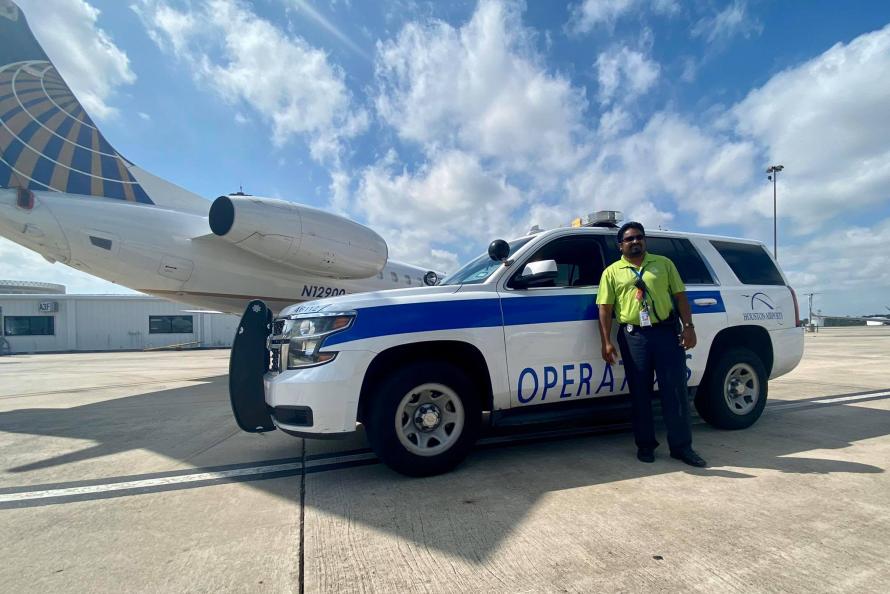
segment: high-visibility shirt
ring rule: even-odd
[[[640,312],[643,307],[643,302],[637,299],[637,288],[635,284],[638,278],[637,272],[642,271],[642,277],[648,289],[646,299],[649,308],[651,321],[655,323],[667,319],[673,310],[672,296],[686,290],[674,263],[669,258],[646,252],[641,267],[636,267],[624,257],[607,267],[602,274],[597,296],[597,304],[613,304],[616,318],[620,323],[640,325]]]

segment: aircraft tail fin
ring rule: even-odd
[[[0,187],[15,187],[100,197],[146,204],[157,204],[174,195],[178,204],[192,210],[210,207],[207,201],[159,178],[147,175],[123,157],[109,144],[60,75],[34,36],[20,8],[10,0],[0,0]],[[177,204],[162,204],[175,208]]]

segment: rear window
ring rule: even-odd
[[[684,284],[713,284],[714,280],[698,251],[692,246],[691,242],[687,239],[660,237],[646,237],[647,250],[654,254],[660,255],[669,258],[675,265]]]
[[[712,244],[725,260],[736,275],[743,284],[762,285],[784,285],[785,283],[779,271],[762,245],[719,241],[711,241]]]

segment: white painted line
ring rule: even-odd
[[[0,494],[0,504],[37,499],[58,498],[100,494],[110,492],[143,489],[155,489],[171,485],[260,475],[299,470],[304,466],[299,461],[281,464],[250,467],[222,471],[208,472],[113,483],[5,494]],[[371,453],[361,453],[352,455],[333,457],[307,461],[305,465],[306,470],[316,467],[341,464],[372,459],[376,457]]]
[[[148,489],[178,484],[240,477],[294,470],[299,470],[302,466],[300,462],[244,468],[222,471],[197,473],[192,474],[95,485],[6,494],[0,494],[0,504],[4,503],[27,500],[78,496],[136,489]]]
[[[299,461],[281,464],[249,467],[221,471],[207,472],[112,483],[4,494],[0,494],[0,504],[51,498],[60,498],[99,494],[119,491],[155,489],[173,485],[261,475],[299,470],[304,467]],[[482,439],[479,443],[483,445],[493,445],[539,438],[567,436],[601,432],[594,428],[576,428],[567,430],[554,430],[511,436],[501,436]],[[877,398],[890,397],[890,390],[874,393],[830,398],[801,402],[792,402],[785,404],[771,403],[768,409],[781,410],[821,404],[832,404],[842,402],[852,402]],[[373,452],[361,452],[344,456],[334,456],[310,460],[305,463],[305,469],[310,470],[314,468],[377,459]],[[604,427],[614,429],[617,425]]]
[[[852,402],[872,399],[886,397],[890,396],[890,391],[872,393],[823,399],[806,401],[803,402],[775,403],[767,407],[768,409],[781,410],[809,406],[816,404],[830,404],[842,402]]]
[[[823,404],[851,401],[862,400],[873,398],[890,396],[890,391],[886,391],[884,392],[879,392],[875,393],[841,397],[822,399],[813,402]]]

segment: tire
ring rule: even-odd
[[[707,373],[696,395],[695,402],[697,411],[704,420],[717,428],[733,430],[747,428],[758,420],[762,413],[766,404],[768,391],[767,374],[763,362],[753,351],[740,347],[727,350],[721,353]]]
[[[417,362],[396,370],[377,384],[373,390],[366,431],[372,449],[381,460],[392,469],[404,475],[415,477],[431,476],[449,471],[465,459],[478,436],[481,424],[481,408],[478,388],[461,368],[447,362]]]

